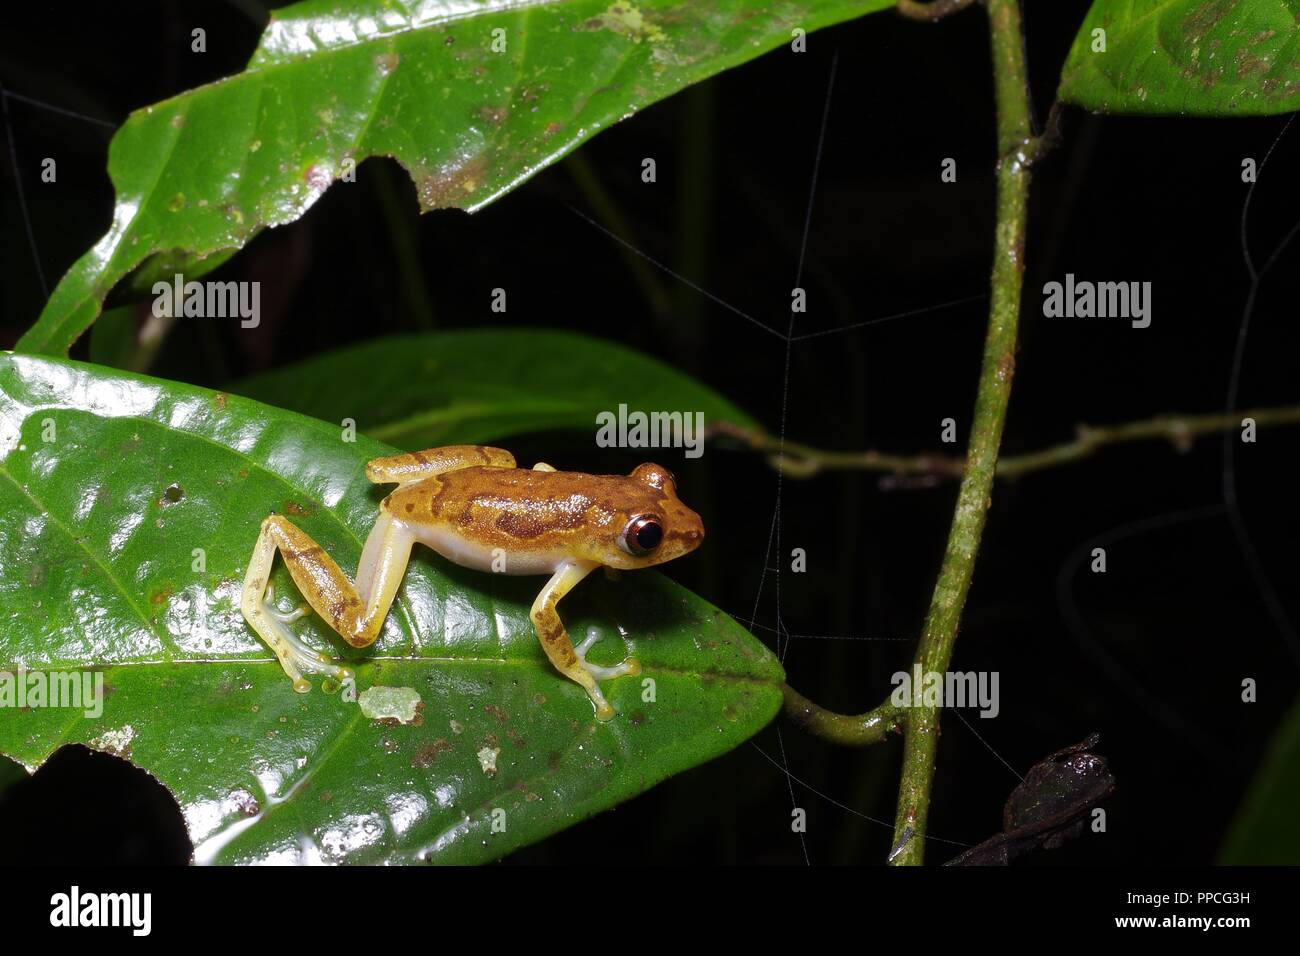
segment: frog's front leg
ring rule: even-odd
[[[626,674],[636,674],[641,671],[638,662],[631,658],[611,669],[588,664],[585,659],[585,652],[593,642],[590,637],[583,644],[580,652],[575,649],[558,614],[557,604],[568,592],[596,568],[600,566],[597,562],[574,559],[561,564],[539,594],[532,607],[530,615],[543,648],[552,664],[564,675],[584,688],[596,708],[596,715],[599,720],[608,720],[614,716],[614,708],[605,700],[596,678],[606,679]]]
[[[281,516],[272,515],[264,521],[247,570],[242,597],[242,610],[247,621],[273,651],[298,692],[311,690],[302,673],[325,673],[342,680],[351,673],[304,644],[286,627],[288,617],[267,604],[266,593],[276,551],[280,552],[295,583],[316,613],[353,647],[368,647],[376,638],[403,578],[415,538],[411,530],[382,511],[364,547],[356,585],[312,538]]]

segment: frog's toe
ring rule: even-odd
[[[263,603],[263,609],[267,615],[272,617],[286,625],[297,621],[311,613],[311,608],[307,605],[302,605],[289,612],[281,612],[275,605],[274,586],[268,582]]]
[[[592,664],[584,661],[582,666],[598,681],[608,680],[622,676],[630,676],[639,674],[641,670],[639,663],[633,658],[629,658],[619,664],[612,666],[604,666]]]
[[[302,616],[296,611],[288,614],[278,611],[264,600],[260,609],[267,619],[266,623],[269,627],[268,642],[274,650],[283,669],[292,682],[296,692],[303,693],[310,691],[311,685],[302,674],[320,674],[338,682],[346,681],[353,674],[348,668],[335,664],[331,658],[313,649],[296,636],[286,625]]]
[[[301,606],[290,612],[282,612],[272,607],[267,607],[267,613],[284,624],[288,624],[293,623],[310,614],[311,610],[309,606]]]
[[[586,659],[586,654],[602,635],[598,627],[593,626],[588,629],[587,637],[574,649],[582,668],[598,681],[611,679],[622,676],[635,675],[641,672],[640,664],[636,659],[630,656],[620,663],[613,666],[604,666],[591,663]]]

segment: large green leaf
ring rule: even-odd
[[[701,412],[707,424],[721,419],[756,429],[754,420],[717,393],[661,362],[617,344],[559,330],[485,329],[389,338],[353,346],[232,384],[232,392],[337,423],[351,417],[368,436],[409,450],[442,444],[491,442],[522,433],[561,428],[596,430],[596,414],[620,410]]]
[[[309,0],[277,10],[245,72],[135,112],[111,141],[108,167],[117,195],[111,229],[63,278],[19,350],[62,354],[96,318],[110,289],[149,257],[162,254],[191,264],[242,246],[260,229],[299,218],[345,170],[345,164],[376,155],[393,156],[410,172],[423,210],[453,206],[476,211],[618,120],[693,83],[790,42],[793,28],[811,30],[894,5],[892,0],[720,0],[704,3],[687,0],[489,0],[469,3],[452,0]]]
[[[654,572],[634,572],[613,583],[593,575],[561,607],[573,634],[598,626],[607,637],[592,652],[598,662],[613,663],[629,643],[657,688],[650,702],[638,677],[605,682],[618,716],[598,724],[582,691],[549,669],[526,614],[541,580],[472,573],[417,548],[397,604],[374,648],[347,652],[314,615],[293,625],[308,640],[354,662],[362,695],[372,687],[408,688],[421,698],[413,723],[371,718],[343,692],[296,694],[238,610],[242,576],[261,520],[270,510],[288,514],[348,569],[354,569],[382,489],[367,484],[360,465],[390,448],[364,438],[348,443],[337,427],[228,395],[57,359],[4,355],[0,365],[0,672],[94,669],[106,682],[106,701],[98,720],[75,708],[6,711],[0,723],[0,751],[33,769],[65,742],[78,742],[124,755],[156,776],[178,797],[202,862],[490,860],[620,802],[671,775],[727,751],[761,728],[779,708],[782,670],[770,652],[722,613]],[[275,581],[283,604],[297,593],[279,561]]]
[[[1300,700],[1293,707],[1276,732],[1230,828],[1221,851],[1220,862],[1232,865],[1300,865],[1300,824],[1295,810],[1300,801]]]
[[[1300,110],[1300,0],[1095,0],[1074,42],[1062,72],[1059,98],[1099,112],[1210,115],[1266,115]],[[1095,30],[1105,30],[1105,52],[1094,51]]]

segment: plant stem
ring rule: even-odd
[[[1195,438],[1239,427],[1244,419],[1252,419],[1258,427],[1300,425],[1300,406],[1288,406],[1199,415],[1163,415],[1148,419],[1111,425],[1077,425],[1076,439],[1037,451],[999,458],[996,477],[1014,477],[1091,457],[1105,446],[1165,438],[1181,451],[1187,450]],[[711,435],[725,435],[741,440],[756,451],[768,453],[771,466],[781,468],[786,477],[809,478],[825,470],[881,471],[895,474],[960,478],[965,470],[965,459],[930,453],[914,455],[893,454],[870,450],[857,452],[820,449],[786,440],[784,444],[784,459],[777,453],[781,446],[776,436],[722,421],[710,424]]]
[[[825,709],[805,698],[788,685],[783,685],[785,715],[811,734],[831,742],[849,746],[865,746],[879,742],[903,725],[904,711],[888,700],[872,710],[860,715],[843,715]]]
[[[997,217],[992,275],[990,315],[965,470],[960,486],[949,538],[916,659],[923,673],[947,671],[986,520],[1013,376],[1023,271],[1027,204],[1030,174],[1027,158],[1032,139],[1018,0],[986,0],[990,29],[997,117],[998,167]],[[891,863],[902,865],[922,864],[939,729],[939,707],[917,705],[908,709],[905,722],[904,754]]]

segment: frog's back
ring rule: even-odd
[[[596,560],[602,542],[609,542],[621,531],[629,510],[652,508],[657,496],[649,489],[622,476],[598,476],[584,473],[484,467],[470,467],[401,486],[386,499],[383,507],[396,519],[414,528],[420,540],[459,564],[491,570],[493,548],[507,555],[506,572],[520,574],[547,573],[561,560],[591,555]]]

